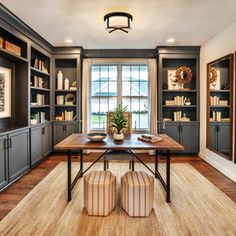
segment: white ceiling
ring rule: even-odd
[[[101,48],[106,49],[137,48],[154,48],[158,45],[171,45],[166,42],[166,38],[173,37],[177,40],[173,45],[201,45],[231,24],[236,21],[236,0],[22,0],[18,1],[14,0],[1,0],[2,3],[20,18],[54,46],[66,46],[65,39],[73,39],[71,46],[82,46],[87,49],[97,49]],[[105,25],[103,19],[104,15],[113,11],[124,11],[133,15],[132,29],[128,34],[121,32],[115,32],[110,34],[105,31]]]

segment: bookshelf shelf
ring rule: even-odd
[[[1,48],[0,49],[0,56],[7,58],[13,61],[25,62],[29,62],[28,61],[26,58],[15,55],[17,54],[12,53],[5,49]]]
[[[76,105],[55,105],[55,107],[76,107]]]
[[[40,88],[32,86],[30,88],[33,90],[43,91],[50,92],[50,89],[44,88]]]
[[[197,108],[197,105],[172,105],[174,106],[170,105],[164,105],[161,107],[166,108]]]
[[[164,93],[195,93],[198,91],[193,89],[189,90],[165,90],[167,89],[161,91]]]
[[[31,71],[44,76],[50,76],[50,74],[44,72],[38,69],[36,69],[32,67],[31,66]]]
[[[51,106],[49,105],[32,105],[29,107],[34,108],[49,108]]]
[[[72,92],[76,93],[78,91],[76,90],[55,90],[55,92],[67,92],[65,93],[69,92],[67,93]]]

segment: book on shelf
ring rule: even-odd
[[[220,100],[219,103],[220,106],[228,106],[228,100]]]
[[[69,121],[73,120],[74,116],[73,118],[73,111],[65,111],[64,117],[65,121]]]
[[[64,96],[62,95],[57,95],[56,99],[57,101],[57,105],[63,105],[64,103]]]
[[[40,105],[45,105],[45,95],[43,94],[36,94],[36,99],[37,105],[42,106]]]
[[[46,121],[46,117],[45,112],[39,112],[31,114],[31,117],[30,124],[33,125],[41,123],[44,123]]]
[[[48,70],[45,66],[44,61],[37,59],[32,59],[32,60],[31,64],[33,68],[41,71],[48,74]]]
[[[186,97],[184,96],[176,96],[175,95],[174,100],[175,105],[185,105],[186,99]]]
[[[189,122],[190,120],[190,118],[186,117],[186,116],[184,113],[182,117],[182,111],[176,111],[178,112],[174,112],[174,121],[178,121]]]
[[[42,78],[38,76],[33,76],[32,85],[35,87],[39,88],[43,88],[44,81],[43,78]]]
[[[212,114],[212,121],[219,122],[220,122],[222,118],[221,117],[222,113],[218,111],[213,111]]]

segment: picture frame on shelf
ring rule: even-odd
[[[0,67],[0,118],[7,118],[11,117],[11,69],[2,67]]]
[[[182,84],[181,84],[176,81],[176,69],[171,69],[167,70],[167,72],[168,86],[168,90],[178,90],[183,88]]]

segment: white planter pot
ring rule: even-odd
[[[113,139],[116,140],[123,140],[124,138],[124,134],[123,133],[119,134],[115,133],[113,135]]]

